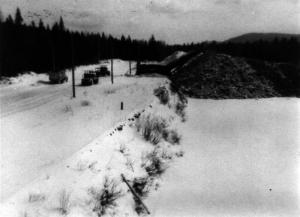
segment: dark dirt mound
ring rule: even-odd
[[[223,54],[199,54],[191,59],[186,63],[171,76],[171,79],[174,85],[181,87],[182,91],[191,97],[204,98],[224,99],[229,98],[260,98],[269,97],[292,96],[300,96],[300,89],[299,85],[300,77],[300,71],[295,66],[287,64],[277,64],[254,60],[233,57]]]

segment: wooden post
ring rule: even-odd
[[[74,47],[73,36],[71,32],[71,51],[72,67],[72,86],[73,98],[77,97],[76,96],[75,89],[75,74],[74,69],[75,71],[74,66]]]
[[[131,76],[131,58],[129,61],[129,73]]]
[[[123,102],[121,102],[121,110],[123,110]]]
[[[52,63],[52,68],[54,74],[56,70],[55,63],[55,57],[54,44],[52,38],[50,38],[51,45],[50,43],[51,49]]]
[[[111,60],[111,83],[113,84],[114,83],[113,70],[113,57]]]
[[[113,43],[111,43],[111,81],[112,85],[114,82],[114,78],[113,75],[114,77],[113,70],[113,60],[114,56]]]
[[[130,185],[123,174],[121,174],[122,179],[126,184],[134,196],[141,204],[149,216],[151,214],[147,207],[146,206],[134,190]]]

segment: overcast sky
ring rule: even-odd
[[[0,8],[4,14],[10,13],[14,13],[16,7],[19,6],[25,19],[29,20],[40,15],[46,20],[50,22],[62,15],[68,28],[88,31],[103,32],[109,33],[115,36],[119,36],[122,34],[129,35],[133,38],[143,38],[148,39],[152,33],[159,39],[164,40],[169,43],[197,42],[207,40],[224,40],[244,33],[253,32],[271,32],[294,33],[300,34],[300,0],[151,0],[44,0],[0,0]]]

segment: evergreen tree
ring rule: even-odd
[[[64,22],[62,17],[61,16],[59,22],[58,26],[60,31],[64,31],[65,29],[65,27]]]
[[[31,21],[31,27],[33,28],[37,27],[36,26],[34,21]]]
[[[15,24],[14,23],[14,21],[11,15],[7,15],[9,16],[7,17],[5,23],[9,25]]]
[[[46,29],[45,28],[43,21],[40,19],[39,21],[38,28],[42,30]]]
[[[4,20],[1,8],[0,9],[0,22],[1,24]]]
[[[14,21],[16,25],[22,25],[23,21],[23,20],[20,9],[18,7],[16,10],[15,16],[15,20]]]

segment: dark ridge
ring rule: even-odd
[[[264,61],[234,57],[224,54],[216,54],[200,53],[188,61],[170,77],[174,86],[180,87],[183,92],[189,96],[198,98],[227,99],[262,98],[271,97],[300,97],[300,87],[299,83],[300,79],[300,70],[294,65],[286,63],[271,63]]]
[[[296,38],[299,42],[300,40],[300,34],[294,34],[276,33],[247,33],[227,40],[224,42],[239,43],[250,43],[255,42],[260,40],[265,41],[271,42],[276,39],[278,40],[285,39]]]

